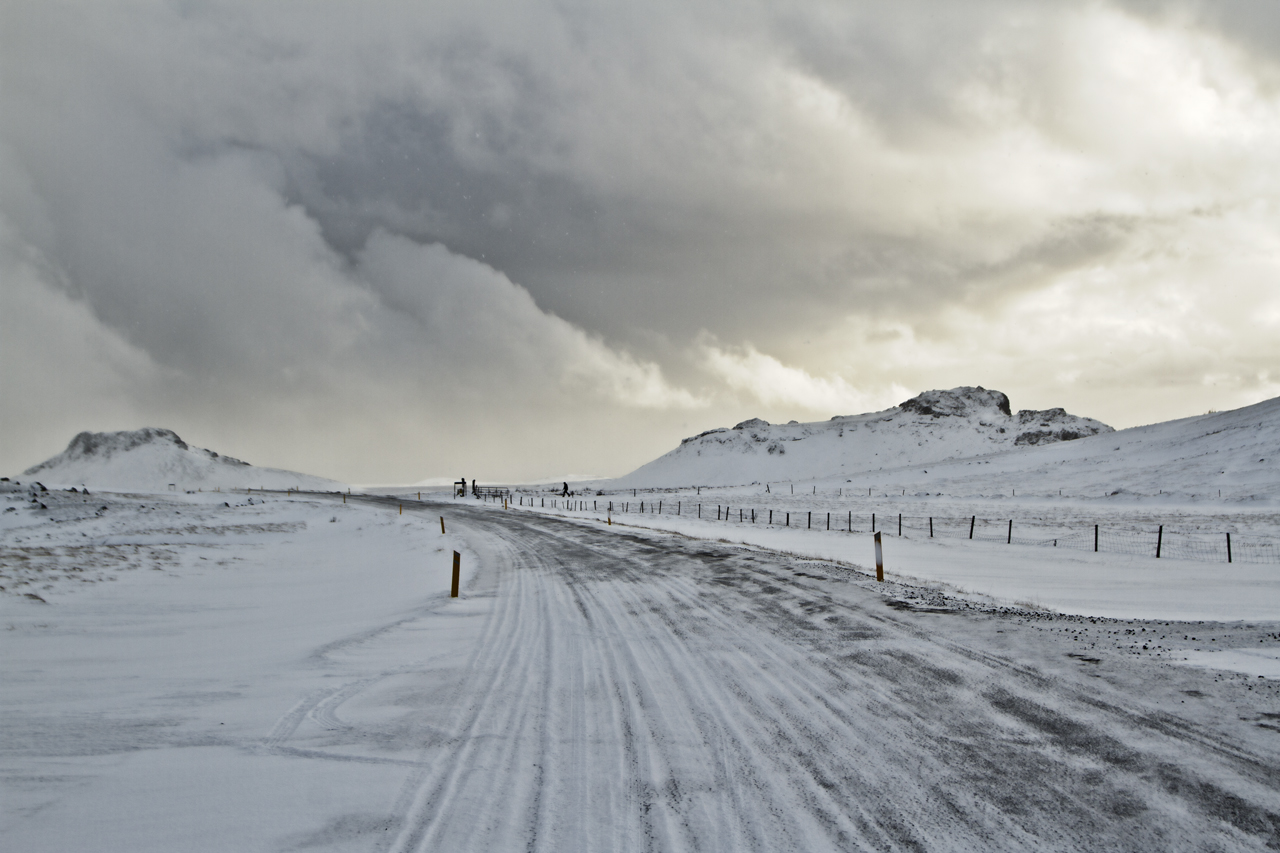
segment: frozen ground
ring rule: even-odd
[[[246,495],[103,496],[59,493],[45,511],[22,508],[3,516],[0,609],[0,848],[18,850],[1067,850],[1260,850],[1280,844],[1280,681],[1172,661],[1200,653],[1248,658],[1280,646],[1280,623],[1220,623],[1065,616],[897,582],[881,585],[845,563],[749,548],[717,540],[478,504],[328,495],[247,501]],[[464,553],[464,597],[447,599],[449,551]]]
[[[451,618],[420,622],[446,604],[452,549],[467,550],[456,536],[440,536],[438,520],[385,507],[226,494],[124,496],[52,492],[42,496],[49,510],[20,509],[0,516],[0,786],[0,850],[268,850],[302,845],[343,815],[385,812],[400,782],[387,776],[384,760],[399,772],[413,760],[329,750],[297,734],[299,728],[336,726],[317,699],[343,684],[409,667],[450,669],[454,636],[436,644],[432,630],[449,630]],[[389,647],[377,641],[388,630],[413,640]],[[451,619],[464,618],[467,608],[454,606]]]
[[[549,511],[604,519],[612,505],[617,522],[874,567],[871,527],[873,513],[882,532],[887,569],[892,576],[990,600],[1081,615],[1194,620],[1280,619],[1280,563],[1240,562],[1242,544],[1280,543],[1280,514],[1273,509],[1242,510],[1235,504],[1181,506],[1159,503],[1032,499],[968,500],[936,497],[840,495],[836,489],[791,495],[789,487],[765,494],[763,486],[718,489],[617,492],[564,499],[538,492],[519,492],[515,500]],[[1215,561],[1168,558],[1187,544],[1204,544]],[[1224,532],[1236,535],[1237,562],[1225,563]],[[1154,559],[1158,526],[1163,525],[1164,558]],[[1092,552],[1093,526],[1098,525],[1102,552]],[[1050,542],[1061,536],[1063,547],[1022,544],[1031,541]],[[1014,544],[1007,544],[1008,521],[1013,521]],[[967,538],[971,519],[976,517],[974,541]],[[899,513],[904,516],[903,536],[897,536]],[[928,537],[928,518],[933,517],[935,538]]]

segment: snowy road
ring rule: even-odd
[[[483,633],[455,690],[457,717],[436,721],[438,734],[403,790],[382,850],[1051,850],[1262,849],[1280,845],[1280,730],[1228,719],[1223,729],[1196,721],[1215,712],[1187,709],[1188,684],[1207,680],[1204,673],[1152,670],[1148,661],[1086,660],[1066,634],[987,614],[906,611],[892,608],[863,582],[720,544],[574,523],[514,511],[452,510],[480,564],[469,598],[487,601]]]
[[[842,565],[672,533],[475,504],[370,498],[201,495],[117,497],[50,494],[50,511],[14,510],[3,540],[0,651],[0,849],[128,851],[390,851],[1257,850],[1280,847],[1280,680],[1171,663],[1183,651],[1208,661],[1275,649],[1280,624],[1146,622],[987,609],[925,589],[877,583]],[[463,596],[447,598],[450,551],[464,553]]]

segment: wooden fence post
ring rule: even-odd
[[[1158,560],[1161,556],[1163,525],[1159,525],[1156,552],[1155,556]]]
[[[460,563],[461,557],[459,552],[455,551],[453,553],[452,582],[451,589],[451,597],[455,598],[459,596],[460,569]]]
[[[1229,564],[1232,563],[1232,556],[1231,539],[1230,534],[1228,531],[1226,534],[1227,556],[1227,561]]]
[[[1010,518],[1008,525],[1007,544],[1011,544],[1012,528],[1013,522]]]
[[[874,534],[874,540],[877,582],[883,582],[884,578],[883,559],[882,544],[880,531]]]
[[[445,534],[445,522],[443,516],[440,516],[440,523],[442,535]]]
[[[1099,549],[1099,526],[1095,524],[1095,543],[1094,541],[1095,549],[1094,547],[1095,554]]]
[[[971,518],[971,525],[968,538],[972,541],[974,534],[974,530],[976,523],[976,515]]]
[[[902,533],[902,515],[900,512],[898,515],[898,536],[901,537]]]
[[[929,517],[929,534],[930,538],[934,538],[933,525],[933,521],[932,517]]]

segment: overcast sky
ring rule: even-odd
[[[217,452],[357,483],[406,483],[439,476],[508,481],[573,473],[619,475],[674,447],[681,437],[748,418],[814,420],[887,408],[925,389],[979,384],[1009,393],[1015,409],[1058,406],[1122,427],[1231,408],[1280,395],[1280,3],[650,1],[630,4],[573,2],[79,2],[0,0],[0,472],[11,475],[61,450],[76,432],[162,426]]]

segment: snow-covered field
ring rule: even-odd
[[[876,506],[887,572],[894,578],[1000,603],[1039,607],[1066,613],[1121,618],[1204,620],[1280,620],[1280,564],[1191,561],[1085,549],[1005,543],[1006,519],[1014,519],[1014,530],[1023,536],[1030,525],[1051,533],[1085,529],[1090,540],[1093,522],[1112,532],[1152,527],[1147,511],[1123,507],[1054,507],[1001,504],[897,502],[882,498]],[[592,496],[566,507],[564,499],[527,496],[522,499],[535,502],[535,511],[606,520],[612,502],[614,523],[679,532],[691,536],[765,547],[777,551],[874,567],[871,512],[857,501],[802,499],[776,501],[739,490],[703,490],[702,494],[679,492],[648,495],[642,512],[639,500]],[[1177,530],[1228,529],[1280,534],[1276,512],[1248,516],[1185,512],[1164,514],[1165,519],[1178,518]],[[979,529],[980,540],[967,540],[970,517],[980,513],[985,522]],[[909,513],[903,536],[897,536],[898,509]],[[845,531],[851,504],[858,504],[852,535]],[[926,521],[934,511],[937,536],[929,539]],[[773,526],[768,521],[766,505],[775,507]],[[832,531],[826,531],[827,513],[832,512]],[[788,511],[792,527],[783,526]]]
[[[917,406],[820,425],[749,425],[687,442],[677,454],[703,460],[664,486],[668,456],[645,468],[653,483],[593,482],[568,499],[546,486],[517,489],[510,507],[415,487],[397,495],[261,492],[257,485],[334,489],[336,483],[244,465],[158,430],[78,436],[65,453],[0,489],[0,850],[325,850],[1255,850],[1280,848],[1280,486],[1276,482],[1279,402],[1167,424],[1058,442],[1092,423],[1050,410],[1018,418],[994,391],[959,389],[922,395]],[[860,471],[775,481],[782,456],[816,465],[836,450]],[[886,581],[874,580],[872,526],[883,534]],[[453,551],[463,555],[462,597],[449,598]],[[674,488],[699,473],[719,476],[720,486]],[[866,468],[881,450],[901,464]],[[136,492],[104,491],[105,483],[137,483]]]
[[[3,518],[0,608],[0,848],[16,850],[750,850],[925,849],[929,850],[1258,849],[1280,842],[1279,682],[1231,670],[1280,646],[1280,623],[1105,619],[1007,607],[933,584],[885,583],[839,562],[722,543],[714,522],[676,534],[476,502],[324,495],[165,494],[113,495],[48,492],[41,511],[19,494]],[[463,596],[447,598],[452,550],[463,552]],[[818,535],[784,531],[768,545],[795,551]],[[906,559],[897,539],[887,543],[890,561]]]
[[[42,495],[48,510],[25,508],[0,515],[0,730],[0,848],[7,850],[255,850],[305,845],[343,815],[377,813],[394,799],[399,780],[386,778],[375,741],[332,749],[325,760],[306,760],[328,749],[323,732],[337,725],[317,703],[338,681],[366,679],[402,668],[458,667],[448,652],[467,637],[466,607],[452,607],[458,624],[420,622],[448,603],[452,549],[464,550],[464,582],[475,563],[456,535],[441,536],[437,518],[328,500],[294,500],[230,493],[106,495],[53,492]],[[415,642],[387,645],[378,638],[395,627]],[[389,732],[399,723],[393,706],[382,723]]]

